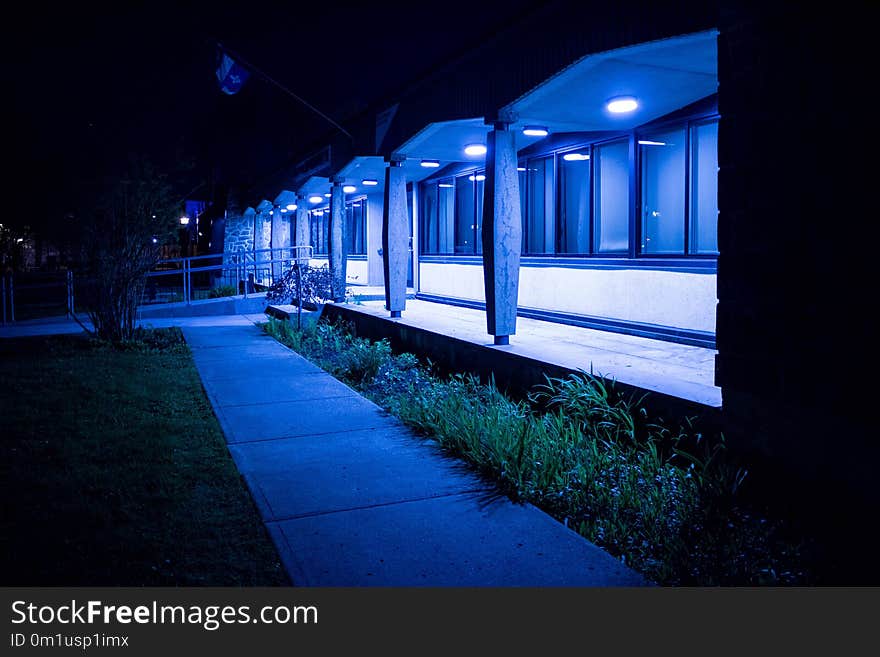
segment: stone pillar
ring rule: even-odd
[[[515,334],[522,230],[518,172],[514,136],[506,123],[497,122],[487,136],[486,175],[482,225],[483,262],[488,333],[494,336],[494,344],[499,345],[509,344],[509,336]]]
[[[407,260],[409,256],[409,239],[406,182],[405,175],[402,167],[403,159],[399,157],[393,157],[388,159],[385,180],[382,234],[383,266],[386,306],[392,317],[400,317],[406,304]]]
[[[281,206],[276,206],[272,215],[271,230],[271,243],[273,250],[273,258],[280,261],[272,266],[273,276],[273,281],[278,281],[283,274],[286,267],[280,260],[290,258],[290,248],[291,244],[290,229],[291,225],[289,215],[292,214],[286,211],[282,212]]]
[[[333,301],[340,302],[344,300],[346,280],[346,254],[344,250],[345,224],[345,202],[343,188],[343,179],[335,177],[332,181],[330,204],[329,237],[328,250],[331,279],[331,290]]]
[[[255,272],[255,282],[259,284],[266,284],[270,275],[269,266],[270,255],[269,251],[259,252],[263,250],[271,248],[272,227],[273,207],[269,201],[263,200],[257,205],[254,226]]]

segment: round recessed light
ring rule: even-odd
[[[288,204],[286,207],[287,210],[292,211],[296,210],[298,206],[296,205],[298,204]]]
[[[438,187],[443,188],[452,188],[454,185],[450,183],[440,183],[439,182]]]
[[[541,126],[530,125],[524,127],[522,131],[524,135],[528,136],[543,137],[547,136],[549,134],[549,130],[545,127]]]
[[[378,181],[375,179],[362,179],[362,184],[366,186],[374,186],[378,185]]]
[[[621,96],[610,99],[605,106],[609,112],[617,114],[622,113],[628,113],[637,109],[639,105],[637,99],[631,96]]]
[[[420,163],[421,166],[427,168],[439,168],[440,164],[439,160],[427,159],[423,159]]]
[[[476,181],[483,182],[486,178],[487,177],[483,174],[475,174],[477,175],[473,175],[469,176],[468,180],[473,182]]]
[[[180,217],[179,221],[181,225],[188,225],[190,220],[188,216],[183,216],[181,217]]]
[[[524,167],[517,167],[517,171],[520,172],[525,172],[526,170],[526,168]]]
[[[281,208],[281,213],[286,213],[287,211],[287,209],[285,208]]]
[[[324,196],[326,198],[331,198],[332,194],[330,193],[325,193]]]
[[[323,201],[323,197],[320,195],[314,194],[316,195],[311,195],[308,199],[310,203],[318,203],[322,201]]]
[[[343,192],[346,193],[351,193],[355,192],[357,188],[353,185],[344,185],[343,188]]]
[[[567,153],[563,155],[563,160],[568,161],[582,161],[589,160],[590,158],[589,154],[579,153]]]
[[[466,155],[471,156],[478,156],[486,154],[487,150],[486,146],[482,144],[470,144],[465,147],[464,151]]]

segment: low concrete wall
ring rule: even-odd
[[[545,376],[560,378],[578,371],[548,363],[490,346],[476,344],[460,339],[378,317],[349,308],[328,304],[323,309],[322,317],[332,321],[340,319],[352,324],[357,335],[376,340],[387,338],[396,352],[411,352],[422,358],[427,357],[443,371],[449,373],[458,372],[475,374],[486,382],[491,375],[499,388],[520,399],[536,385],[545,383]],[[682,399],[615,381],[615,389],[626,395],[641,396],[649,392],[644,404],[655,416],[679,420],[687,416],[697,418],[704,431],[717,428],[720,422],[720,410]]]
[[[520,267],[520,281],[518,303],[520,307],[584,315],[714,333],[716,310],[716,275],[711,274],[632,269],[580,269],[557,267],[524,267]],[[420,292],[435,295],[480,301],[485,301],[482,266],[474,264],[421,263]]]

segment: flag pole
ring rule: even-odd
[[[264,72],[243,58],[240,54],[217,41],[217,45],[221,50],[230,54],[240,63],[265,81],[276,87],[317,114],[354,141],[354,137],[342,126],[327,115]]]

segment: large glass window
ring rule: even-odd
[[[366,199],[359,199],[346,204],[346,253],[352,255],[362,255],[366,254]]]
[[[461,176],[455,180],[455,238],[454,253],[459,254],[475,254],[475,238],[476,224],[474,183],[468,180],[468,176]]]
[[[629,141],[623,140],[600,145],[594,148],[594,215],[596,252],[601,253],[622,253],[627,251],[629,247]]]
[[[322,209],[314,209],[309,212],[310,230],[310,239],[314,254],[326,255],[328,251],[329,213],[329,207]]]
[[[549,157],[529,160],[526,174],[527,184],[527,228],[525,240],[526,253],[533,254],[542,254],[553,253],[555,249],[555,211],[554,174],[553,167],[554,157]]]
[[[568,254],[590,254],[590,160],[589,147],[563,155],[558,161],[559,179],[559,211],[557,252]]]
[[[427,183],[420,186],[421,209],[420,248],[420,253],[428,255],[447,254],[453,253],[455,222],[455,189],[452,180]]]
[[[691,129],[690,242],[690,252],[700,254],[718,254],[717,235],[718,204],[717,199],[718,159],[717,149],[718,131],[718,121],[713,121],[694,124]]]
[[[421,213],[420,246],[420,254],[437,254],[441,252],[439,248],[439,235],[438,186],[435,182],[421,185],[422,208]]]
[[[679,129],[647,133],[640,137],[642,221],[642,252],[650,254],[683,254],[685,246],[686,142],[686,131],[683,127]]]

